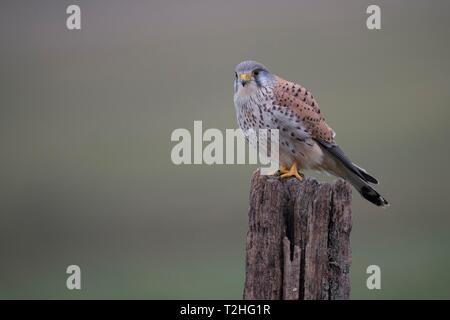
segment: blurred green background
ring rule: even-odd
[[[336,130],[338,142],[354,161],[382,180],[378,189],[392,203],[390,208],[382,211],[354,194],[352,245],[352,298],[450,298],[450,238],[449,189],[450,43],[450,1],[323,1],[180,1],[54,1],[2,1],[0,8],[0,67],[0,298],[167,298],[238,299],[242,297],[249,183],[254,166],[238,165],[209,166],[205,165],[176,166],[171,163],[171,132],[177,128],[193,129],[193,120],[202,120],[204,128],[236,128],[232,95],[233,67],[243,59],[256,59],[275,73],[305,85],[316,96],[329,124]],[[66,30],[66,6],[78,3],[82,12],[82,31]],[[382,267],[382,290],[369,291],[366,287],[366,267],[374,263]],[[370,3],[381,6],[382,31],[371,31],[366,28],[366,8]],[[66,290],[66,266],[78,264],[82,271],[82,291]]]

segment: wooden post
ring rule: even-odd
[[[275,299],[294,300],[323,299],[327,300],[342,299],[349,299],[350,291],[349,270],[351,262],[350,235],[352,225],[351,218],[351,186],[343,180],[338,180],[332,183],[320,183],[310,177],[300,182],[294,178],[284,179],[274,176],[262,176],[257,170],[252,177],[250,196],[249,223],[246,247],[246,276],[243,299]]]

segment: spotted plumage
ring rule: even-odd
[[[296,169],[308,169],[324,171],[346,179],[353,184],[363,197],[379,206],[387,206],[387,201],[368,184],[378,182],[363,169],[352,163],[335,141],[335,133],[326,122],[318,103],[310,91],[300,85],[283,79],[271,73],[261,64],[254,61],[244,61],[237,65],[235,70],[234,99],[238,124],[247,137],[250,130],[267,129],[279,129],[279,137],[280,169],[283,177],[295,176],[301,178]]]

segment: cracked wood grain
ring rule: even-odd
[[[326,300],[349,299],[350,293],[349,271],[351,262],[350,235],[352,225],[351,214],[351,186],[341,179],[330,183],[320,183],[310,178],[299,181],[295,179],[284,179],[274,176],[261,176],[257,170],[253,175],[251,184],[249,218],[246,247],[246,269],[243,299],[274,299],[297,300],[321,299]]]

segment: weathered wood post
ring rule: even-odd
[[[310,177],[300,182],[295,179],[284,179],[274,176],[261,176],[257,170],[252,177],[250,196],[249,223],[246,247],[246,275],[243,299],[283,299],[288,300],[327,299],[349,299],[350,291],[349,270],[351,262],[350,233],[352,225],[351,218],[351,186],[341,179],[331,183],[320,183]]]

